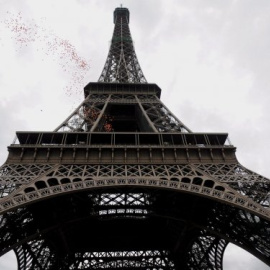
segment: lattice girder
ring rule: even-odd
[[[36,240],[34,241],[30,241],[29,243],[25,243],[20,246],[17,246],[14,250],[17,258],[18,266],[18,270],[33,269],[54,269],[51,267],[55,267],[55,260],[54,256],[44,240]]]
[[[115,21],[114,19],[115,26],[111,43],[108,56],[103,70],[99,79],[99,82],[117,82],[122,83],[126,82],[131,83],[147,83],[140,66],[135,52],[131,35],[129,28],[129,11],[125,8],[117,8],[115,11]]]
[[[190,251],[188,256],[189,260],[187,264],[190,269],[198,270],[203,269],[214,269],[212,270],[218,269],[223,270],[223,255],[228,242],[223,239],[220,239],[217,237],[207,235],[202,235],[197,237],[193,243]]]
[[[122,115],[126,115],[130,114],[130,110],[134,110],[134,115],[130,115],[131,119],[137,118],[136,121],[136,125],[137,131],[168,132],[190,132],[190,130],[175,116],[165,106],[156,95],[142,95],[137,93],[107,94],[90,94],[79,106],[55,131],[86,132],[91,131],[91,132],[95,131],[110,132],[114,131],[116,128],[117,121],[122,121],[122,125],[127,125],[127,120],[123,122],[124,119],[120,120],[118,115],[115,115],[115,108],[121,109]],[[121,131],[125,131],[125,127],[123,127]]]
[[[55,131],[90,131],[93,127],[100,116],[106,103],[108,102],[109,95],[99,94],[101,95],[92,95],[84,100],[66,120],[58,127],[57,127]]]
[[[132,185],[159,186],[165,188],[173,189],[198,194],[228,203],[247,210],[251,211],[268,219],[270,218],[270,211],[246,196],[244,196],[228,186],[227,184],[219,182],[214,178],[207,174],[204,177],[200,172],[195,170],[189,165],[161,165],[158,171],[163,169],[164,173],[163,178],[155,172],[155,165],[133,165],[129,167],[125,165],[57,165],[46,175],[42,175],[38,177],[31,182],[22,186],[12,193],[1,200],[0,205],[0,213],[16,208],[37,200],[58,194],[68,192],[72,192],[83,189],[90,189],[99,186],[113,186]],[[177,177],[165,176],[166,170],[173,168],[179,172]],[[187,172],[193,172],[193,175],[188,176],[183,174],[182,168]],[[130,178],[129,173],[130,170],[137,175]],[[62,173],[62,176],[58,177],[58,170]],[[63,175],[64,174],[68,172],[72,175]]]
[[[42,175],[49,172],[48,171],[54,166],[51,164],[4,164],[0,169],[0,198],[7,196],[9,194],[21,185],[29,183],[32,180],[38,176]]]
[[[8,161],[0,168],[0,256],[13,249],[17,257],[19,270],[123,269],[221,270],[224,251],[229,241],[246,250],[270,266],[270,222],[269,199],[270,180],[241,166],[235,156],[235,147],[227,143],[228,133],[192,133],[160,100],[161,89],[156,85],[147,83],[140,66],[135,52],[129,28],[129,10],[121,7],[116,9],[114,15],[115,26],[108,56],[98,83],[89,83],[84,89],[85,99],[63,123],[53,132],[17,132],[18,143],[10,144]]]
[[[248,197],[264,206],[269,207],[269,200],[270,180],[252,171],[245,168],[245,167],[238,163],[228,164],[224,163],[222,164],[195,164],[195,167],[200,171],[206,173],[216,179],[222,182],[226,183],[234,189]]]
[[[76,253],[74,257],[75,258],[67,259],[75,262],[71,264],[70,269],[119,269],[161,269],[159,270],[168,269],[174,269],[174,263],[168,259],[168,252],[164,251],[154,250],[142,250],[140,251],[126,251],[104,252],[96,252]]]
[[[216,192],[222,188],[221,182],[226,182],[231,183],[235,177],[234,181],[239,181],[239,175],[246,176],[241,178],[243,183],[253,181],[260,180],[260,182],[267,183],[268,179],[262,177],[242,167],[238,164],[211,164],[199,165],[195,164],[169,165],[156,165],[59,165],[53,167],[49,165],[5,165],[2,170],[2,176],[6,182],[9,176],[11,178],[17,175],[32,175],[32,178],[27,177],[24,181],[24,190],[29,190],[24,195],[34,203],[36,199],[38,200],[44,196],[54,196],[58,194],[71,191],[70,187],[72,187],[73,192],[77,190],[85,190],[89,187],[87,183],[96,183],[91,187],[112,186],[133,185],[153,186],[162,186],[168,188],[182,187],[186,191],[198,192],[200,190],[204,192],[209,185],[209,180],[213,179],[211,183],[216,182],[220,184],[214,186],[215,192],[208,191],[212,199]],[[136,212],[144,216],[148,214],[148,210],[138,210],[132,206],[128,211],[129,215]],[[15,201],[25,203],[26,201],[21,199],[19,193],[13,192]],[[2,239],[9,241],[14,241],[2,230]],[[260,243],[258,248],[268,251],[267,245],[264,240],[264,244]],[[124,213],[120,210],[111,210],[109,215]],[[193,267],[192,269],[196,269],[195,265],[199,263],[197,258],[192,259]],[[16,240],[15,245],[22,243],[33,236],[29,235],[23,242]],[[36,177],[39,173],[39,167],[44,172],[42,177]],[[99,212],[103,215],[108,215],[109,213],[104,209]],[[202,178],[201,186],[206,186],[202,189],[196,187]],[[255,254],[263,260],[267,262],[267,259],[260,254]],[[247,200],[242,198],[237,201],[241,204]],[[233,241],[241,246],[243,241]],[[40,186],[40,179],[47,184]],[[253,252],[250,244],[248,244],[249,251]],[[248,206],[254,210],[254,203]],[[234,201],[230,193],[229,200]],[[114,200],[115,197],[108,200],[107,203]],[[220,182],[214,179],[219,176]],[[9,206],[14,206],[14,200]],[[119,193],[116,197],[123,197]],[[211,254],[207,248],[207,255]],[[136,204],[141,204],[138,199]],[[112,180],[115,176],[118,180]],[[126,177],[132,177],[129,181]],[[219,261],[213,264],[219,265]],[[13,247],[11,242],[8,246]],[[232,238],[227,240],[232,242]],[[221,198],[225,195],[219,195]],[[156,178],[160,178],[159,182]],[[220,269],[215,267],[212,269]],[[268,225],[263,225],[267,228]],[[255,236],[256,239],[260,236]],[[257,217],[253,220],[259,219]],[[21,204],[21,207],[25,204]]]
[[[160,102],[154,102],[148,103],[146,102],[142,103],[142,105],[145,111],[155,126],[159,133],[160,132],[191,132],[180,120],[175,117],[163,103],[159,100],[156,100]],[[157,96],[156,99],[158,99]]]
[[[84,195],[79,197],[75,194],[66,196],[62,203],[69,209],[62,213],[56,211],[60,223],[52,218],[53,209],[58,207],[59,211],[63,211],[58,197],[56,202],[48,200],[41,202],[36,206],[28,208],[34,216],[40,213],[44,221],[37,226],[32,224],[33,219],[29,219],[24,228],[29,240],[17,238],[23,236],[22,231],[15,230],[12,239],[3,237],[8,228],[7,224],[2,224],[0,232],[2,241],[0,247],[3,252],[3,246],[16,248],[22,245],[26,253],[32,250],[31,255],[26,255],[28,263],[37,264],[34,257],[38,252],[32,247],[33,239],[47,239],[48,243],[44,245],[44,252],[40,248],[40,252],[45,253],[39,261],[45,264],[49,261],[57,263],[61,262],[60,253],[47,245],[56,237],[55,233],[59,234],[59,240],[61,234],[71,233],[69,227],[73,229],[72,234],[77,235],[76,230],[85,230],[79,221],[89,217],[92,225],[95,219],[99,228],[103,222],[105,227],[112,226],[111,222],[116,222],[117,226],[129,226],[129,222],[139,222],[137,229],[141,232],[140,226],[146,228],[143,223],[153,219],[153,225],[148,225],[150,229],[155,223],[159,230],[164,227],[163,222],[155,221],[156,217],[166,220],[169,227],[163,232],[164,236],[175,244],[167,251],[169,255],[168,260],[171,268],[166,268],[162,262],[162,269],[179,269],[180,265],[189,269],[222,269],[222,260],[224,249],[228,241],[232,242],[247,250],[267,263],[270,255],[268,222],[250,213],[210,200],[198,199],[195,206],[196,199],[184,194],[179,196],[177,192],[170,192],[159,189],[132,189],[111,189],[109,194],[106,188],[104,194],[101,189],[88,193],[79,193]],[[82,255],[73,257],[75,253],[69,252],[69,266],[85,262]],[[122,209],[132,209],[133,206],[147,211],[141,213],[129,211],[123,212]],[[94,262],[88,262],[94,264],[97,268],[106,265],[106,259],[101,265]],[[23,223],[20,218],[12,220],[19,226]],[[101,228],[100,233],[104,234],[104,239],[110,235]],[[122,230],[120,227],[115,237],[120,241],[119,234]],[[108,259],[113,266],[118,260]],[[129,199],[120,198],[124,192]],[[131,259],[127,265],[131,265],[135,262]],[[98,234],[97,230],[93,228],[93,233]],[[224,224],[232,224],[229,228]],[[94,239],[90,238],[92,243],[95,243]],[[87,221],[85,228],[89,228]],[[36,228],[40,228],[37,235]],[[190,247],[190,249],[183,249],[183,247]],[[49,257],[56,258],[50,261]],[[58,269],[67,269],[63,266]],[[20,210],[18,217],[22,216]],[[63,238],[69,240],[67,235]],[[146,205],[143,201],[149,201]],[[76,226],[76,220],[80,223]],[[145,269],[152,267],[148,265]],[[103,198],[98,200],[93,198]],[[134,204],[134,200],[139,202]],[[8,222],[12,222],[9,217]],[[142,242],[138,238],[138,243]],[[108,255],[108,251],[103,251]],[[172,267],[176,263],[176,268]],[[118,263],[122,265],[123,261]],[[51,269],[44,267],[43,269]]]

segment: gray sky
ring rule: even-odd
[[[229,132],[232,143],[237,147],[237,155],[241,164],[265,176],[270,177],[269,135],[270,131],[269,117],[270,111],[269,79],[270,61],[270,0],[156,0],[134,1],[122,0],[122,4],[130,10],[130,27],[140,65],[148,82],[157,83],[163,90],[161,99],[179,119],[185,123],[191,130],[199,132]],[[1,7],[0,14],[0,113],[1,119],[0,148],[0,162],[4,162],[7,156],[6,148],[12,141],[15,136],[15,131],[40,130],[50,131],[56,128],[83,99],[83,86],[92,81],[97,81],[105,62],[113,29],[113,11],[121,2],[113,0],[45,0],[0,0]],[[255,259],[234,247],[230,247],[226,252],[224,270],[252,269],[269,269]],[[0,260],[0,270],[14,270],[12,254]]]

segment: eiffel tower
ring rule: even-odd
[[[233,243],[246,250],[270,266],[270,221],[269,200],[270,181],[240,165],[235,155],[236,148],[230,144],[227,133],[194,133],[176,117],[160,100],[161,90],[156,84],[147,83],[136,56],[129,28],[129,11],[126,7],[115,8],[113,19],[115,26],[107,60],[98,82],[90,82],[84,89],[85,99],[71,115],[52,132],[17,132],[17,140],[8,147],[9,153],[7,161],[1,168],[0,231],[0,247],[1,256],[13,249],[16,255],[19,270],[34,269],[180,269],[222,269],[223,254],[228,243]]]

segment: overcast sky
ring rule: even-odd
[[[232,142],[237,148],[237,156],[241,164],[265,176],[270,177],[269,135],[270,131],[269,115],[270,111],[269,79],[270,61],[270,0],[154,0],[134,1],[122,0],[122,5],[130,10],[130,27],[140,65],[148,82],[157,83],[162,89],[162,100],[178,118],[194,132],[228,132]],[[4,163],[7,156],[7,146],[12,142],[16,131],[53,130],[63,121],[82,100],[84,84],[98,80],[106,59],[113,30],[113,10],[121,4],[120,0],[39,0],[0,0],[0,116],[1,121],[0,144],[0,162]],[[224,270],[257,270],[270,269],[258,261],[231,246],[226,252]],[[0,260],[0,270],[15,270],[14,257],[10,254]]]

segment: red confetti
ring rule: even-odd
[[[35,50],[43,52],[46,55],[53,57],[53,60],[57,60],[62,70],[70,75],[71,78],[69,83],[65,88],[66,93],[69,97],[74,94],[81,94],[81,92],[85,83],[84,79],[86,74],[90,67],[89,63],[77,53],[76,48],[67,40],[61,38],[56,35],[44,27],[35,23],[34,21],[24,21],[21,12],[15,15],[7,11],[9,18],[1,22],[6,26],[7,30],[8,29],[14,34],[13,38],[17,46],[21,49],[26,46],[32,43],[38,45]]]

